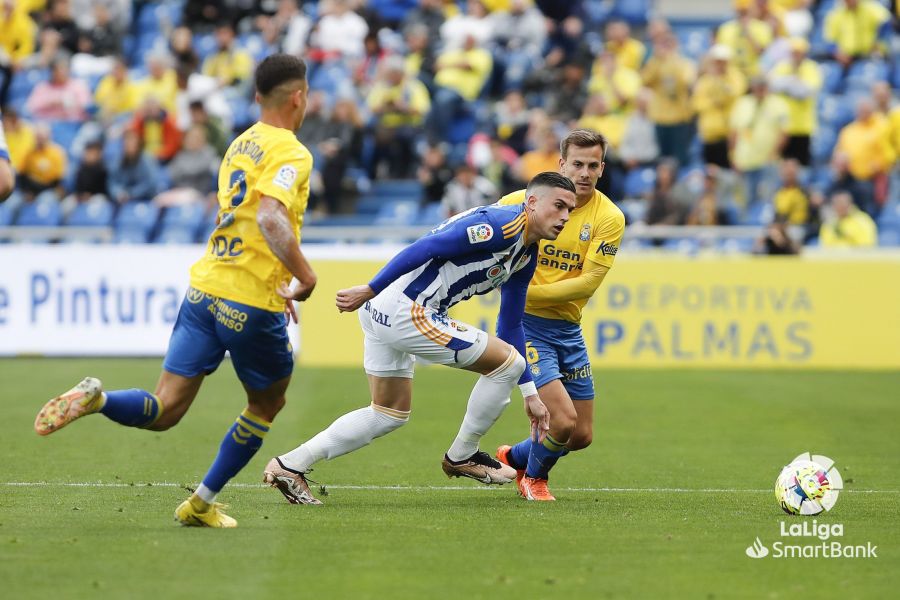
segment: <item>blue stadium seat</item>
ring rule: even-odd
[[[205,34],[195,34],[193,40],[193,46],[201,61],[205,59],[208,56],[216,52],[217,48],[217,44],[214,35],[210,32]]]
[[[690,58],[696,61],[702,57],[709,49],[712,45],[714,30],[709,27],[679,27],[675,26],[674,29],[683,53]]]
[[[626,176],[624,184],[625,192],[625,197],[630,199],[635,198],[639,198],[652,190],[656,180],[656,171],[651,167],[645,167],[647,168],[635,169],[629,172]]]
[[[26,227],[54,227],[60,225],[62,218],[62,212],[58,201],[51,199],[43,199],[40,195],[35,201],[24,203],[20,208],[16,220],[16,225]]]
[[[161,244],[191,244],[195,242],[195,231],[176,224],[175,225],[163,226],[154,240],[154,243]]]
[[[112,224],[114,211],[114,207],[111,202],[98,199],[80,203],[76,206],[66,219],[66,224],[70,226],[90,226],[97,227],[108,226]]]
[[[381,205],[387,200],[383,197],[367,194],[359,198],[356,205],[356,212],[361,215],[366,215],[373,216],[378,213]]]
[[[594,25],[601,26],[608,21],[615,7],[609,0],[584,0],[583,11],[587,18],[588,22]]]
[[[653,0],[615,0],[615,6],[613,10],[613,16],[626,22],[633,26],[642,26],[647,24],[653,4]]]
[[[771,222],[774,217],[774,207],[770,202],[761,201],[747,207],[741,224],[746,225],[764,225]]]
[[[10,226],[14,220],[17,206],[8,200],[5,202],[0,203],[0,227]]]
[[[201,203],[191,203],[183,205],[170,207],[166,209],[162,216],[161,225],[163,229],[170,229],[179,228],[189,233],[192,238],[196,237],[197,231],[208,224],[206,206]]]
[[[888,81],[890,73],[890,67],[886,62],[882,61],[869,60],[856,62],[850,67],[846,81],[847,89],[868,92],[876,81]]]
[[[819,127],[818,131],[814,135],[811,141],[810,149],[813,160],[817,163],[824,163],[830,160],[837,140],[837,133],[835,129],[823,123]]]
[[[884,247],[896,247],[900,246],[900,222],[898,224],[883,228],[879,228],[878,237],[879,246]]]
[[[421,197],[422,191],[421,184],[416,180],[382,180],[375,181],[371,193],[378,196],[385,197],[395,200],[417,200]]]
[[[418,201],[400,200],[402,201],[388,201],[380,207],[374,221],[374,225],[410,225],[414,223],[418,214]]]
[[[854,110],[853,106],[845,95],[823,95],[820,96],[818,111],[818,115],[821,121],[839,129],[853,120],[854,116]]]
[[[159,206],[149,202],[129,202],[120,207],[114,221],[118,238],[120,234],[131,239],[137,236],[138,231],[145,242],[156,225],[159,215]]]
[[[443,221],[445,217],[442,207],[440,203],[434,202],[421,207],[415,221],[416,225],[434,226]]]
[[[840,93],[842,87],[843,69],[841,65],[834,61],[823,61],[819,63],[823,81],[822,93],[827,94],[835,94]]]
[[[407,13],[418,5],[417,0],[369,0],[367,8],[377,13],[385,21],[398,23],[403,20]]]
[[[31,92],[38,83],[48,80],[50,74],[48,69],[30,69],[16,73],[12,80],[8,91],[10,104],[20,108],[26,101]]]
[[[51,135],[51,139],[62,147],[70,157],[74,157],[73,148],[73,143],[82,125],[80,121],[50,121]]]
[[[373,219],[372,215],[355,214],[350,215],[335,215],[316,218],[311,219],[304,224],[316,227],[336,227],[365,226],[373,224]]]

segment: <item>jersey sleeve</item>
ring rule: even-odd
[[[297,208],[296,204],[299,200],[299,191],[304,181],[309,179],[312,169],[312,155],[302,147],[286,149],[282,145],[272,149],[274,158],[265,165],[256,183],[256,188],[260,195],[272,197],[286,206],[290,211]]]
[[[494,250],[509,243],[504,240],[502,228],[484,207],[464,214],[460,218],[447,221],[403,250],[387,263],[369,283],[370,288],[377,294],[403,275],[416,269],[434,259],[448,260],[475,252]]]
[[[523,318],[528,286],[534,274],[537,264],[537,252],[534,251],[527,265],[512,275],[508,281],[500,287],[501,301],[497,322],[497,337],[512,345],[522,356],[526,356]],[[521,384],[533,381],[530,369],[525,369],[518,383]]]
[[[625,225],[624,215],[619,210],[603,221],[594,229],[593,236],[586,255],[587,260],[610,268],[614,261],[623,237]]]

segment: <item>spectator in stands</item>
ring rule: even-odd
[[[216,79],[196,72],[191,72],[187,67],[183,66],[176,72],[176,80],[177,88],[175,104],[176,108],[174,115],[180,130],[185,131],[191,124],[190,104],[201,99],[209,114],[217,119],[224,131],[230,132],[234,121],[234,116],[226,96],[230,88],[220,89]],[[246,115],[237,117],[247,119]],[[241,123],[237,125],[246,125],[246,123]]]
[[[635,110],[626,118],[622,139],[618,151],[619,156],[626,171],[645,166],[649,166],[659,158],[659,148],[656,137],[655,126],[649,115],[649,105],[652,92],[644,88],[639,93],[635,102]]]
[[[483,48],[478,46],[475,37],[470,35],[462,48],[445,50],[437,59],[435,82],[437,87],[432,102],[432,109],[427,120],[427,129],[432,141],[445,139],[454,118],[464,107],[466,102],[471,102],[478,98],[491,72],[493,64],[491,54]]]
[[[877,228],[875,223],[869,215],[856,207],[850,194],[846,192],[838,192],[831,197],[831,216],[822,224],[819,235],[820,244],[824,247],[871,247],[877,245]]]
[[[708,166],[703,173],[703,179],[702,188],[699,195],[693,203],[685,219],[685,225],[717,226],[729,224],[727,216],[719,204],[718,199],[717,171],[718,167],[714,166]]]
[[[0,7],[0,105],[5,105],[8,99],[8,91],[13,75],[23,67],[23,62],[33,54],[36,29],[35,23],[25,11],[16,9],[16,4],[14,0],[2,0]]]
[[[306,51],[308,38],[313,27],[313,23],[309,16],[299,9],[297,0],[280,0],[275,14],[270,17],[264,19],[260,27],[267,42],[275,47],[280,48],[282,52],[301,57]]]
[[[343,183],[345,174],[351,162],[359,157],[361,150],[363,124],[356,102],[350,98],[339,98],[335,103],[329,117],[322,122],[314,152],[320,161],[318,168],[322,182],[322,193],[325,203],[323,207],[318,196],[312,198],[311,207],[318,212],[339,213],[343,200]],[[305,128],[305,121],[299,138],[306,142],[302,135]]]
[[[629,25],[623,21],[615,20],[607,23],[605,30],[605,50],[615,56],[617,64],[635,71],[639,71],[646,55],[646,47],[638,40],[632,37]]]
[[[124,57],[119,56],[115,60],[112,71],[100,80],[95,93],[94,99],[98,108],[99,116],[102,121],[107,122],[121,115],[133,112],[137,108],[141,91],[139,85],[131,81]]]
[[[791,54],[789,59],[781,62],[775,66],[770,75],[772,92],[779,94],[788,106],[789,116],[786,131],[788,135],[787,141],[782,153],[783,157],[796,159],[804,166],[809,166],[811,162],[810,145],[812,136],[816,129],[816,110],[818,96],[822,86],[822,75],[817,64],[806,57],[809,47],[808,41],[801,38],[795,38],[790,41]]]
[[[362,17],[353,11],[348,0],[322,0],[319,4],[319,21],[315,26],[311,41],[316,51],[310,55],[313,60],[322,60],[341,57],[348,58],[357,58],[364,55],[364,40],[369,31],[368,25]]]
[[[679,225],[683,223],[690,201],[682,189],[676,186],[676,179],[678,167],[678,162],[671,158],[663,158],[656,167],[656,180],[653,189],[648,198],[648,204],[644,219],[647,225]]]
[[[21,65],[21,69],[49,69],[60,54],[66,52],[62,48],[62,38],[58,31],[48,28],[44,28],[39,30],[37,35],[38,43],[37,51],[33,53],[22,61]]]
[[[526,137],[528,133],[530,114],[525,98],[521,92],[514,90],[506,93],[501,101],[494,106],[494,117],[496,125],[496,130],[498,137],[514,150],[517,155],[523,154],[527,149]]]
[[[783,219],[791,225],[806,225],[810,219],[810,203],[808,195],[801,185],[799,178],[800,163],[795,159],[789,158],[782,161],[781,166],[781,186],[776,192],[773,200],[775,215]]]
[[[584,24],[578,16],[573,14],[560,21],[554,20],[548,21],[549,32],[547,48],[545,52],[545,68],[554,69],[563,63],[575,62],[588,66],[592,59],[591,49],[586,42],[584,34]],[[546,8],[542,7],[546,15]]]
[[[169,49],[174,59],[176,72],[185,69],[189,72],[196,71],[200,64],[200,59],[193,46],[193,33],[187,26],[179,26],[174,29],[170,36]]]
[[[434,88],[433,79],[435,72],[435,56],[433,47],[428,37],[428,27],[423,24],[414,24],[407,28],[404,33],[407,50],[405,57],[405,70],[409,76],[416,77],[426,85],[430,92]]]
[[[885,81],[879,81],[872,85],[871,93],[875,108],[876,113],[886,120],[888,128],[888,138],[896,156],[900,158],[900,104],[896,104],[893,97],[892,90],[889,83]]]
[[[541,67],[543,62],[542,53],[547,33],[545,19],[539,10],[532,5],[531,0],[511,0],[507,10],[498,10],[489,15],[492,40],[495,46],[495,63],[502,63],[503,83],[503,90],[521,89],[528,73]]]
[[[422,206],[441,202],[449,182],[453,179],[454,173],[447,163],[446,153],[440,145],[429,145],[424,154],[421,165],[417,171],[417,178],[422,187],[423,193],[421,202]]]
[[[230,5],[222,0],[192,0],[184,3],[184,24],[193,30],[209,31],[215,24],[220,23],[226,20],[233,18]]]
[[[887,197],[888,176],[895,163],[897,157],[891,144],[889,122],[874,111],[873,101],[865,97],[857,105],[857,118],[841,130],[834,151],[847,156],[849,173],[856,182],[861,195],[857,200],[864,211],[873,217],[877,217]]]
[[[760,73],[759,60],[762,54],[773,40],[773,31],[769,24],[754,17],[753,10],[754,0],[734,0],[735,18],[723,24],[719,29],[716,36],[716,43],[725,45],[733,49],[735,65],[748,79]]]
[[[68,58],[60,56],[53,63],[50,80],[39,83],[32,92],[27,101],[27,107],[30,113],[38,118],[49,120],[76,121],[84,121],[87,116],[87,110],[91,102],[90,92],[85,82],[70,77]]]
[[[134,116],[131,126],[141,139],[144,149],[162,163],[166,163],[173,158],[180,148],[181,144],[181,133],[173,116],[164,109],[157,98],[153,96],[148,96]]]
[[[609,168],[612,157],[616,157],[624,135],[625,117],[620,113],[611,110],[607,103],[607,97],[602,94],[593,94],[589,98],[582,115],[575,128],[591,130],[602,133],[609,143],[610,155],[606,157],[607,168]]]
[[[250,55],[235,44],[235,32],[230,23],[222,23],[215,28],[215,35],[217,46],[217,52],[209,56],[204,60],[202,70],[205,75],[215,78],[221,87],[243,88],[248,82],[253,70],[253,60]]]
[[[10,158],[10,162],[14,170],[20,173],[24,171],[26,159],[35,145],[35,134],[33,128],[20,118],[17,110],[11,106],[3,106],[2,111],[2,125],[5,132]]]
[[[846,68],[855,60],[871,58],[873,55],[884,52],[883,46],[879,43],[879,39],[887,35],[891,26],[890,12],[875,0],[845,0],[836,3],[825,18],[823,34],[826,41],[830,43],[834,59]]]
[[[146,60],[148,76],[138,82],[140,87],[140,95],[141,99],[151,96],[155,96],[167,112],[176,113],[176,99],[178,92],[177,74],[171,66],[171,58],[167,53],[157,51],[151,53]]]
[[[682,166],[689,162],[689,153],[690,143],[693,136],[693,119],[694,113],[690,94],[696,78],[695,64],[679,52],[677,38],[672,34],[663,34],[655,45],[653,54],[644,66],[641,73],[645,84],[654,92],[650,106],[650,115],[656,125],[657,138],[661,155],[675,157]]]
[[[403,57],[393,56],[384,60],[378,80],[372,88],[367,99],[368,107],[373,116],[375,143],[374,158],[370,174],[376,174],[383,159],[388,162],[390,178],[405,178],[411,176],[415,168],[415,151],[414,147],[417,136],[422,130],[424,119],[431,105],[427,89],[421,81],[406,74]]]
[[[754,253],[758,254],[773,255],[794,255],[799,254],[800,248],[798,244],[792,239],[788,229],[787,222],[783,217],[776,216],[775,220],[766,227],[765,234],[757,240],[754,246]]]
[[[61,37],[62,46],[70,54],[75,54],[78,50],[79,30],[72,16],[71,7],[69,0],[49,0],[47,4],[47,11],[44,21],[44,27],[52,29],[58,32]]]
[[[702,155],[704,163],[716,165],[721,168],[727,169],[731,167],[728,149],[729,117],[734,104],[746,91],[747,82],[738,68],[730,64],[733,53],[730,47],[718,43],[710,49],[705,62],[705,71],[699,78],[693,92],[692,103],[698,115],[698,130],[702,145]]]
[[[776,0],[776,2],[769,2],[769,4],[778,5],[783,11],[782,20],[786,30],[786,35],[792,37],[808,37],[814,25],[814,21],[809,9],[813,0]]]
[[[161,206],[171,206],[198,202],[202,202],[211,197],[215,188],[214,179],[221,159],[207,142],[204,127],[195,124],[185,133],[183,146],[167,167],[171,182],[171,188],[158,194],[154,201]]]
[[[787,140],[786,128],[788,124],[789,110],[784,101],[776,95],[769,93],[766,78],[757,75],[750,83],[750,92],[735,102],[730,115],[730,125],[729,144],[731,163],[743,176],[745,191],[744,197],[749,207],[765,199],[764,187],[771,177],[771,172]]]
[[[607,108],[612,112],[629,114],[633,107],[633,101],[642,86],[642,82],[640,74],[629,67],[618,63],[616,55],[609,51],[603,51],[593,64],[591,78],[588,84],[588,92],[592,95],[603,95]]]
[[[514,150],[505,145],[498,137],[492,137],[488,143],[489,153],[486,159],[473,164],[494,186],[500,197],[520,188],[520,183],[514,173],[515,164],[518,157]]]
[[[525,87],[526,91],[534,91],[540,94],[540,104],[552,118],[566,123],[576,120],[582,113],[588,96],[585,84],[586,67],[579,62],[568,62],[555,69],[540,69],[532,72],[526,80]]]
[[[751,13],[754,18],[765,23],[769,26],[773,39],[788,37],[788,32],[785,19],[786,15],[786,8],[777,0],[773,2],[770,0],[755,0],[752,2]]]
[[[559,141],[551,126],[533,121],[529,137],[535,141],[535,147],[521,156],[516,170],[516,174],[519,180],[524,183],[529,181],[539,173],[547,171],[557,171],[559,167],[560,154],[559,147]]]
[[[148,154],[144,152],[142,140],[134,129],[126,129],[123,135],[123,155],[117,167],[111,172],[109,180],[109,187],[112,199],[121,204],[136,201],[147,201],[153,198],[158,191],[157,180],[159,167],[154,159]]]
[[[480,175],[473,166],[463,163],[456,170],[456,175],[447,186],[445,193],[441,201],[442,209],[446,218],[479,206],[483,206],[494,202],[497,198],[497,189],[488,179]]]
[[[428,32],[427,36],[430,41],[430,50],[433,54],[435,50],[435,46],[440,39],[440,31],[445,19],[444,9],[442,0],[419,0],[419,5],[408,12],[404,18],[403,25],[403,30],[408,31],[413,27],[419,25],[423,25],[427,28]]]
[[[103,145],[101,140],[93,139],[86,144],[77,168],[73,192],[63,200],[62,209],[65,214],[70,213],[78,203],[93,202],[104,202],[108,201],[109,192],[108,187],[108,172],[103,160],[102,149]]]
[[[121,53],[122,34],[112,20],[112,16],[108,5],[103,2],[96,2],[93,6],[94,21],[90,28],[79,30],[78,47],[78,52],[102,57],[115,55]]]
[[[494,22],[488,18],[488,13],[481,0],[466,0],[464,12],[460,12],[446,20],[441,27],[440,34],[445,50],[457,50],[466,46],[469,38],[474,38],[475,46],[486,47],[494,36]]]
[[[36,195],[49,190],[55,191],[60,198],[62,194],[61,182],[67,168],[67,159],[65,150],[51,140],[50,127],[44,123],[39,123],[34,127],[35,137],[35,144],[25,158],[23,167],[18,177],[18,186],[27,200],[32,200]]]
[[[352,76],[354,92],[364,98],[370,93],[371,87],[378,75],[382,63],[389,53],[382,47],[377,32],[371,30],[364,39],[364,53],[362,57],[353,61]]]
[[[191,102],[189,106],[190,124],[190,128],[197,127],[202,129],[205,137],[205,141],[214,151],[219,158],[223,157],[231,141],[231,136],[227,134],[221,120],[217,117],[210,114],[206,109],[204,100],[198,99]]]

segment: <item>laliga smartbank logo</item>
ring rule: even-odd
[[[781,470],[775,484],[775,499],[784,512],[796,516],[812,516],[833,509],[844,483],[832,459],[822,455],[812,455],[807,452],[798,456]],[[877,546],[867,541],[865,545],[844,544],[841,540],[832,540],[844,537],[844,526],[840,523],[820,523],[814,519],[810,521],[780,522],[779,534],[782,539],[771,544],[771,551],[758,537],[745,551],[748,557],[756,559],[770,556],[774,558],[877,558]]]

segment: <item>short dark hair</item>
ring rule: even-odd
[[[576,189],[574,183],[568,178],[557,172],[548,171],[542,172],[532,178],[529,182],[526,189],[526,197],[531,195],[534,188],[540,187],[561,188],[576,194]]]
[[[263,96],[269,95],[274,89],[283,84],[293,81],[306,79],[307,69],[306,63],[300,58],[291,54],[277,53],[267,57],[257,66],[255,74],[255,84],[257,92]]]
[[[605,158],[609,144],[608,139],[600,133],[587,129],[577,129],[570,132],[560,143],[560,152],[563,159],[567,158],[569,146],[573,145],[580,148],[588,148],[596,146],[601,146],[602,152],[602,156],[601,160],[605,160]]]

